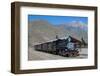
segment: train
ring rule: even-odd
[[[79,56],[79,49],[78,49],[81,44],[81,41],[78,40],[70,36],[68,38],[64,39],[57,39],[53,41],[43,43],[35,45],[34,46],[35,50],[44,52],[53,54],[62,56],[67,57],[74,57]]]

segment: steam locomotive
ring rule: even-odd
[[[72,57],[79,56],[79,53],[78,46],[81,42],[69,36],[67,39],[58,39],[54,41],[44,43],[40,44],[34,46],[35,50],[40,51],[41,51],[53,54],[64,56],[68,57]]]

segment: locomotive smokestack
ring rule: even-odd
[[[59,38],[57,34],[56,37],[57,41]]]

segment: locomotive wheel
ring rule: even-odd
[[[74,57],[78,56],[77,52],[72,53],[75,55],[73,55]]]
[[[62,56],[66,56],[66,52],[63,50],[62,49],[61,54]]]
[[[76,57],[77,55],[77,53],[73,53],[73,56]]]
[[[53,53],[53,54],[57,55],[58,54],[55,50]]]
[[[63,53],[60,49],[58,54],[62,56],[63,56]]]
[[[78,53],[76,51],[75,56],[78,56]]]
[[[60,55],[62,55],[60,49],[58,53]]]
[[[77,56],[76,52],[72,52],[74,53],[71,53],[71,57],[73,57]]]
[[[69,54],[71,58],[73,55],[72,53]]]
[[[79,53],[77,51],[76,56],[79,56]]]
[[[63,49],[63,56],[66,56],[66,53]]]
[[[66,54],[66,57],[69,57],[69,54]]]
[[[73,57],[79,56],[78,52],[73,52],[72,55],[73,53]]]

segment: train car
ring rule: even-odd
[[[48,42],[37,45],[34,46],[35,50],[41,51],[54,54],[68,57],[79,56],[79,51],[76,46],[77,44],[80,45],[81,43],[82,42],[78,40],[73,38],[73,37],[70,36],[66,39],[58,39],[54,41],[50,42]]]
[[[56,41],[52,41],[54,42],[50,42],[39,44],[34,46],[35,50],[40,51],[46,52],[54,54],[56,54]]]

